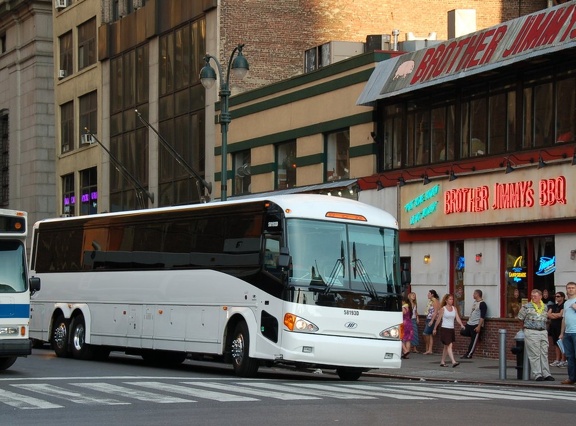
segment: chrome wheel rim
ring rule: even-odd
[[[234,361],[238,366],[242,363],[244,355],[244,339],[242,334],[239,334],[232,342],[231,349],[232,357]]]
[[[60,323],[58,327],[55,328],[54,333],[53,339],[54,343],[57,347],[61,349],[65,347],[66,337],[67,333],[66,330],[66,326],[64,323]]]

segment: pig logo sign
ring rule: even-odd
[[[411,60],[410,60],[401,64],[396,71],[395,76],[394,74],[393,80],[395,80],[399,78],[404,78],[408,75],[411,74],[414,68],[415,64],[415,62]]]

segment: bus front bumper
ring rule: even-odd
[[[391,340],[360,338],[288,332],[284,330],[282,335],[283,357],[285,361],[300,363],[307,363],[317,365],[350,367],[371,369],[384,368],[401,368],[401,362],[402,343],[398,340]]]
[[[9,356],[25,356],[31,354],[32,346],[32,341],[29,339],[0,339],[0,357]]]

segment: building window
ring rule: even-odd
[[[85,134],[87,130],[88,132],[93,134],[97,134],[97,113],[98,109],[97,102],[97,92],[95,91],[90,93],[79,98],[79,107],[80,135]]]
[[[556,109],[557,113],[556,122],[556,135],[555,142],[558,143],[570,142],[574,141],[575,128],[576,124],[576,81],[574,77],[561,80],[557,83]]]
[[[74,113],[73,102],[71,101],[64,104],[60,106],[61,132],[61,153],[65,153],[73,149],[74,149]]]
[[[70,31],[59,37],[60,63],[60,70],[65,74],[60,77],[67,77],[73,73],[73,56],[72,43],[73,39],[72,36],[72,32]]]
[[[296,141],[285,142],[276,146],[277,167],[276,176],[276,189],[286,189],[296,186]]]
[[[244,151],[236,152],[233,156],[234,183],[233,188],[233,194],[236,195],[247,194],[251,193],[251,154],[249,149]]]
[[[0,54],[2,54],[6,53],[7,48],[6,45],[6,34],[1,34],[0,37]]]
[[[460,316],[464,316],[465,308],[465,297],[464,284],[465,268],[464,241],[456,241],[450,243],[451,249],[451,262],[453,266],[452,272],[453,276],[452,280],[454,296],[455,296],[454,304],[457,308]]]
[[[78,27],[78,71],[92,64],[96,63],[96,19],[92,18]]]
[[[98,198],[97,181],[97,167],[92,167],[94,168],[87,169],[80,172],[81,189],[81,200],[80,215],[91,215],[97,213]]]
[[[350,140],[349,129],[336,132],[325,135],[326,147],[326,174],[325,181],[332,181],[349,178],[349,158]]]
[[[63,215],[68,216],[75,216],[75,204],[76,200],[74,186],[75,188],[74,178],[74,174],[69,174],[62,177],[62,211]]]
[[[159,108],[160,132],[171,146],[199,176],[204,177],[205,173],[205,90],[199,80],[199,72],[205,52],[205,20],[189,22],[160,37],[159,44]],[[198,182],[190,173],[187,167],[181,165],[165,147],[161,146],[159,150],[159,206],[163,206],[199,202],[203,197],[202,189]]]
[[[9,115],[7,110],[1,110],[0,113],[0,206],[5,207],[8,205],[9,197]]]
[[[124,55],[111,59],[110,107],[111,112],[110,125],[110,150],[112,154],[136,179],[142,188],[147,189],[149,172],[148,157],[148,130],[138,118],[135,109],[147,120],[148,116],[149,81],[149,48],[147,44],[122,54]],[[131,209],[144,208],[148,207],[148,200],[142,190],[133,182],[115,168],[110,167],[110,211],[119,211]]]

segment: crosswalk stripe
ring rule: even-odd
[[[327,386],[323,389],[319,387],[315,389],[309,386],[304,386],[307,384],[294,384],[290,383],[283,385],[268,383],[249,382],[242,385],[286,392],[297,392],[301,394],[303,393],[320,397],[326,397],[340,399],[375,399],[377,397],[348,392],[342,392],[338,389],[334,390],[331,386]]]
[[[158,403],[162,404],[167,403],[182,403],[193,402],[193,401],[181,398],[159,394],[125,387],[106,383],[96,382],[91,383],[72,383],[72,385],[84,388],[127,398],[135,399],[146,402]]]
[[[105,398],[91,397],[56,386],[48,384],[13,384],[12,386],[44,395],[55,398],[64,399],[73,403],[91,405],[103,404],[108,405],[122,405],[129,404],[117,400]]]
[[[488,397],[493,397],[498,394],[498,399],[513,400],[522,400],[526,401],[535,400],[542,400],[543,396],[535,396],[533,392],[529,395],[510,394],[510,391],[499,390],[495,389],[491,389],[477,388],[472,391],[473,393],[486,395]],[[457,391],[460,393],[463,388],[448,386],[442,388],[444,389]],[[574,397],[572,395],[572,400]]]
[[[422,396],[414,396],[406,393],[400,394],[394,394],[382,389],[382,387],[370,386],[364,386],[365,390],[360,390],[358,386],[350,385],[343,386],[337,385],[327,385],[306,383],[298,384],[293,383],[294,386],[319,389],[328,389],[337,392],[344,392],[348,393],[353,392],[357,395],[362,395],[407,400],[422,400],[433,399]]]
[[[515,395],[523,395],[518,399],[525,400],[528,398],[532,398],[538,400],[550,399],[574,401],[575,396],[574,392],[570,391],[556,391],[552,392],[549,390],[543,390],[533,389],[529,390],[519,389],[514,389],[513,391]],[[502,390],[492,391],[487,389],[483,392],[490,393],[492,392],[500,394],[500,393],[507,394],[509,391]]]
[[[459,392],[455,395],[451,392],[437,392],[437,388],[417,388],[410,386],[402,386],[390,385],[385,387],[391,392],[396,392],[403,393],[414,396],[426,397],[428,399],[439,399],[462,400],[477,400],[486,399],[476,396],[467,396]],[[364,385],[348,385],[349,387],[361,389],[371,388]]]
[[[31,397],[26,396],[5,390],[0,389],[0,402],[1,402],[15,408],[22,409],[42,409],[63,408],[63,406],[51,403],[47,401]]]
[[[265,390],[250,389],[246,387],[250,383],[223,384],[208,382],[203,382],[199,383],[195,382],[183,382],[184,384],[211,388],[229,392],[237,392],[237,393],[253,395],[283,400],[302,400],[319,399],[319,398],[307,395],[302,395],[298,393],[280,392]]]
[[[205,389],[199,389],[177,385],[175,385],[159,382],[124,382],[129,385],[144,387],[155,390],[176,393],[183,395],[206,399],[209,399],[224,402],[239,402],[258,401],[258,399],[254,398],[217,392],[210,391]]]
[[[412,395],[407,392],[391,393],[389,389],[384,388],[381,386],[359,385],[348,384],[346,385],[336,385],[337,387],[333,390],[340,392],[348,392],[352,391],[359,394],[366,395],[371,395],[384,398],[403,399],[411,400],[416,399],[420,400],[427,399],[433,399],[422,395]],[[327,385],[303,383],[302,386],[314,388],[325,388]]]

